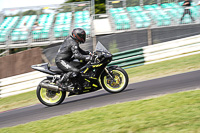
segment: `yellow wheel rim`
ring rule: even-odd
[[[125,83],[125,76],[121,71],[117,70],[113,70],[113,72],[112,70],[115,82],[110,79],[107,78],[107,76],[104,76],[104,83],[107,88],[108,89],[112,91],[116,91],[120,90],[124,87]]]
[[[45,101],[47,103],[55,103],[59,101],[61,99],[63,92],[59,91],[61,92],[55,92],[48,90],[45,88],[41,88],[40,93],[40,95],[43,101]]]

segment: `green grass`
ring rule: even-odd
[[[8,97],[0,99],[0,112],[12,109],[26,106],[31,105],[32,105],[40,102],[37,99],[36,95],[36,91],[32,91],[30,92],[29,92],[21,94]]]
[[[137,101],[128,102],[119,104],[111,105],[99,108],[90,109],[85,111],[77,112],[44,120],[37,121],[26,124],[20,125],[13,127],[0,129],[1,133],[59,133],[135,133],[133,132],[142,133],[196,133],[200,132],[200,100],[199,93],[200,95],[200,90],[193,91],[183,92],[173,94],[169,94],[161,97]]]
[[[129,75],[130,81],[129,83],[132,83],[147,80],[160,77],[167,76],[180,73],[187,72],[200,69],[200,54],[195,54],[197,55],[193,55],[186,57],[184,57],[166,61],[161,62],[147,65],[142,66],[133,68],[127,69],[126,70]],[[36,97],[36,95],[35,91],[31,91],[33,92],[30,92],[14,96],[11,96],[7,98],[4,98],[0,99],[0,112],[3,111],[19,107],[21,107],[34,104],[39,102]]]
[[[200,70],[200,54],[195,54],[197,55],[193,55],[185,57],[174,59],[157,63],[145,65],[138,67],[127,69],[126,70],[129,75],[130,81],[131,83],[136,82],[157,78],[166,76],[173,75],[196,70]]]

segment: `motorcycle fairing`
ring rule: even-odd
[[[96,46],[96,50],[95,51],[105,52],[106,53],[111,53],[98,41]]]
[[[31,68],[33,68],[35,70],[48,74],[52,75],[56,75],[56,73],[49,70],[49,66],[48,63],[41,63],[43,64],[32,65]]]

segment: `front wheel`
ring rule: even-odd
[[[39,85],[38,85],[36,93],[37,93],[38,100],[43,104],[47,106],[54,106],[59,104],[62,103],[66,96],[66,92],[62,91],[57,92],[49,90],[46,88],[44,88]],[[47,80],[44,80],[41,82],[50,83],[50,81],[46,79]]]
[[[112,68],[112,74],[110,74],[114,77],[112,78],[105,72],[103,73],[101,77],[101,81],[103,88],[107,91],[111,93],[118,93],[122,91],[127,87],[129,78],[128,79],[128,75],[125,70],[119,67],[115,67],[117,68]]]

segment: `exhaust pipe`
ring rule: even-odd
[[[42,82],[41,84],[40,82],[40,86],[49,90],[58,92],[59,91],[63,90],[58,87],[58,86],[46,83]]]

